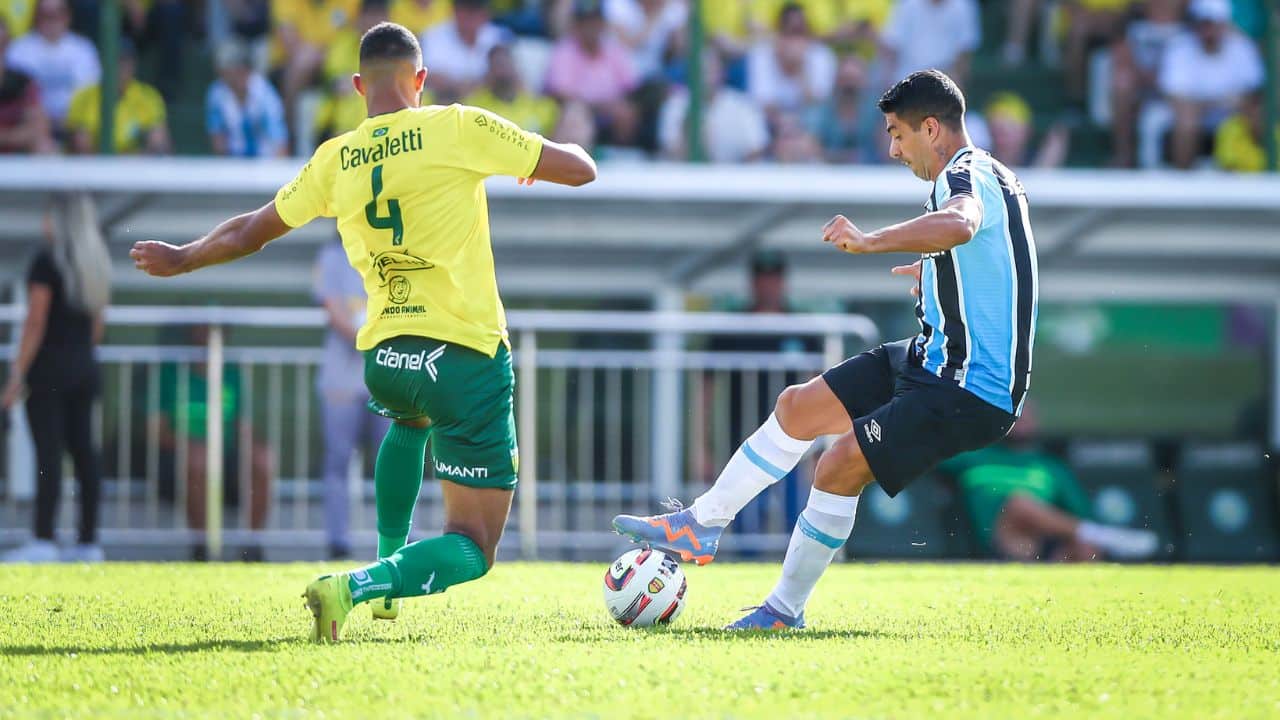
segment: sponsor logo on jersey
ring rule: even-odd
[[[447,346],[443,345],[429,352],[425,350],[417,353],[396,352],[392,346],[380,347],[375,354],[375,364],[391,369],[401,369],[413,371],[425,370],[434,382],[438,377],[438,370],[434,363],[443,355]]]
[[[881,427],[875,419],[870,419],[864,426],[864,431],[869,443],[873,443],[882,440],[882,432]]]
[[[472,479],[489,478],[489,469],[486,467],[469,467],[453,465],[435,459],[434,466],[437,473],[455,478]]]

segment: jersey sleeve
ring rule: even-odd
[[[462,106],[459,143],[467,168],[483,175],[503,175],[515,177],[530,177],[539,162],[544,139],[536,133],[525,131],[510,121],[492,112],[471,106]]]
[[[332,216],[328,201],[328,179],[324,169],[329,152],[330,142],[321,146],[293,180],[278,191],[274,201],[276,209],[282,220],[293,229],[306,224],[317,217]]]
[[[987,216],[982,200],[982,194],[975,185],[979,180],[973,170],[971,162],[961,161],[947,169],[944,175],[944,183],[943,194],[938,203],[939,208],[948,201],[958,197],[966,197],[976,200],[982,215],[982,224],[985,224]]]

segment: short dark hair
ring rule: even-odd
[[[388,60],[402,60],[420,64],[422,59],[421,49],[417,37],[404,26],[389,22],[381,22],[369,29],[361,39],[359,55],[360,62]]]
[[[894,113],[916,129],[926,117],[934,117],[942,124],[956,131],[962,127],[966,104],[964,95],[952,79],[939,70],[931,69],[912,73],[884,93],[876,105],[883,114]]]

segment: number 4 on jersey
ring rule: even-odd
[[[378,165],[372,168],[372,199],[365,207],[366,218],[368,223],[372,228],[392,231],[392,246],[402,245],[404,229],[398,199],[387,199],[387,215],[378,215],[378,200],[383,188],[383,165]]]

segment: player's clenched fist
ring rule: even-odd
[[[842,251],[853,253],[863,253],[868,251],[866,235],[860,230],[846,217],[842,215],[837,215],[828,222],[823,228],[823,241],[832,244]]]
[[[130,252],[130,256],[135,263],[135,267],[153,276],[166,277],[177,275],[184,271],[182,266],[183,256],[181,248],[160,241],[141,241],[134,244]]]

